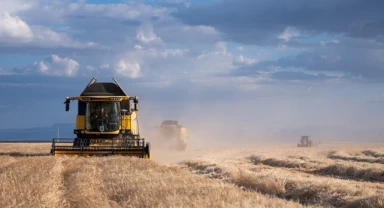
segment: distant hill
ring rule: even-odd
[[[20,129],[13,128],[11,129],[0,129],[0,140],[52,140],[52,138],[56,138],[57,137],[58,129],[59,127],[59,134],[60,138],[74,138],[74,136],[73,131],[75,127],[75,123],[58,123],[51,126],[45,127],[28,128]]]

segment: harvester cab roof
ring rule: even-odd
[[[164,120],[161,124],[161,126],[166,126],[170,125],[175,126],[179,126],[179,125],[178,121],[174,120]]]

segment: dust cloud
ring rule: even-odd
[[[163,120],[176,120],[188,129],[189,137],[187,141],[188,145],[187,152],[177,152],[152,144],[153,157],[166,162],[173,162],[200,156],[205,151],[219,151],[223,149],[257,148],[270,147],[282,147],[283,142],[288,147],[296,147],[302,135],[309,135],[314,142],[320,142],[324,145],[337,141],[380,140],[384,134],[383,130],[379,129],[357,128],[353,123],[358,124],[358,120],[345,116],[348,112],[341,101],[337,106],[320,97],[316,100],[300,98],[292,99],[281,97],[265,97],[258,100],[251,97],[242,99],[219,100],[189,100],[167,101],[141,100],[140,119],[140,133],[151,143],[157,135],[153,131],[154,127],[159,126]]]
[[[230,109],[234,107],[225,103],[221,103],[217,105],[196,103],[190,105],[176,106],[171,103],[142,103],[140,114],[140,132],[143,137],[151,143],[152,159],[161,162],[174,163],[189,159],[196,158],[206,154],[208,151],[217,152],[223,149],[256,148],[268,145],[271,136],[262,132],[262,128],[257,126],[257,120],[241,115],[238,110]],[[182,125],[187,128],[188,134],[188,138],[187,142],[188,146],[186,151],[175,151],[165,147],[161,147],[154,142],[156,137],[155,127],[160,125],[163,120],[176,120]]]

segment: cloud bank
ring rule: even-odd
[[[63,110],[59,104],[64,96],[80,93],[85,84],[93,77],[105,81],[115,77],[132,94],[138,95],[143,100],[144,118],[149,122],[158,123],[163,119],[183,119],[191,127],[197,120],[202,124],[217,123],[217,129],[227,129],[233,133],[245,128],[254,130],[256,136],[263,129],[325,124],[351,126],[378,126],[382,121],[381,108],[382,102],[371,102],[382,95],[384,76],[384,16],[382,11],[383,1],[343,0],[335,1],[327,0],[311,2],[303,0],[290,0],[282,2],[266,0],[208,1],[201,5],[198,1],[116,2],[105,4],[94,1],[47,1],[5,0],[0,9],[0,84],[2,88],[1,96],[5,98],[1,106],[16,105],[23,109],[27,104],[14,105],[17,103],[30,103],[39,111],[26,113],[32,117],[45,110],[52,113]],[[16,110],[0,109],[16,119],[4,125],[15,125],[24,116]],[[15,94],[25,94],[24,100],[15,101]],[[46,117],[38,123],[50,125],[51,119]],[[68,114],[59,118],[63,122],[73,119]],[[43,97],[49,95],[55,96],[50,99]],[[225,134],[217,130],[217,134]]]

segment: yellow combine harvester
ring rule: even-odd
[[[78,110],[76,118],[76,127],[74,131],[76,138],[68,140],[64,139],[53,139],[52,143],[51,154],[55,156],[64,155],[91,156],[99,155],[103,156],[108,155],[117,155],[136,156],[142,158],[150,158],[150,146],[149,142],[145,142],[145,138],[140,138],[138,118],[138,96],[131,97],[126,94],[117,81],[113,77],[114,83],[97,83],[94,77],[78,97],[66,97],[65,103],[65,110],[69,111],[70,101],[78,100]]]
[[[156,141],[156,146],[160,147],[164,147],[171,150],[184,151],[186,150],[187,146],[188,133],[186,128],[178,123],[178,121],[172,120],[164,120],[161,124],[160,126],[155,127],[156,138],[155,143]]]

